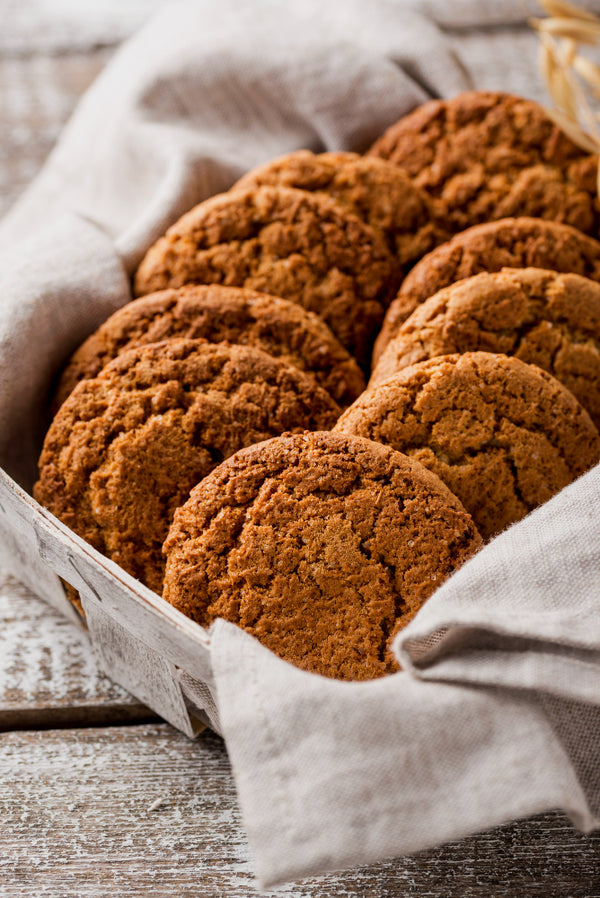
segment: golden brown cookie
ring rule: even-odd
[[[482,271],[498,271],[504,267],[520,268],[533,267],[576,273],[600,282],[600,243],[569,226],[536,218],[523,217],[503,219],[470,228],[435,249],[416,264],[403,283],[397,296],[388,309],[382,329],[376,342],[373,358],[375,364],[386,345],[417,306],[439,290],[459,280],[470,277]]]
[[[126,349],[175,337],[201,338],[213,342],[227,342],[254,346],[300,369],[313,374],[322,387],[343,407],[348,405],[365,389],[364,377],[356,362],[341,345],[321,318],[298,305],[276,297],[245,289],[219,286],[191,285],[146,296],[127,304],[112,315],[75,353],[65,368],[58,386],[55,404],[57,409],[81,379],[93,377],[111,360]]]
[[[185,215],[148,251],[135,276],[135,293],[139,295],[189,283],[216,283],[250,288],[283,297],[321,315],[342,344],[365,366],[368,362],[373,340],[402,273],[389,251],[382,235],[329,197],[283,187],[261,187],[221,194],[202,203]]]
[[[500,92],[469,91],[447,100],[432,100],[391,126],[369,151],[372,155],[392,161],[408,173],[415,183],[433,198],[451,230],[460,231],[478,223],[511,216],[534,216],[566,223],[595,236],[600,223],[600,208],[596,188],[597,157],[587,153],[566,137],[536,102]]]
[[[436,473],[461,500],[484,538],[491,537],[549,498],[600,460],[600,437],[590,418],[569,391],[545,371],[503,354],[475,352],[434,358],[408,367],[364,393],[340,418],[334,431],[375,439],[413,457]]]
[[[480,350],[512,355],[547,371],[569,389],[588,412],[596,427],[600,429],[600,284],[575,274],[564,274],[536,268],[507,269],[493,273],[484,272],[446,287],[420,305],[404,323],[397,335],[387,346],[371,378],[370,386],[379,383],[405,367],[436,356]]]
[[[481,541],[472,521],[458,501],[437,478],[414,461],[390,449],[362,439],[329,433],[295,435],[286,435],[241,451],[218,467],[194,489],[185,505],[177,511],[165,545],[167,556],[164,597],[177,608],[206,627],[218,617],[237,623],[277,654],[301,668],[332,677],[355,680],[374,678],[398,668],[389,648],[391,640],[444,579],[480,547]]]
[[[391,249],[402,264],[413,262],[450,237],[452,232],[434,217],[434,211],[429,196],[414,184],[405,172],[397,166],[383,159],[362,156],[348,152],[332,152],[315,154],[307,150],[299,150],[275,159],[250,171],[237,182],[232,189],[244,189],[266,185],[291,187],[326,194],[348,207],[360,218],[383,232]]]
[[[60,409],[47,434],[40,460],[40,478],[34,489],[35,498],[92,545],[157,592],[161,591],[164,565],[161,548],[175,509],[186,500],[191,488],[225,458],[242,447],[289,430],[321,429],[333,426],[340,409],[311,376],[254,348],[183,339],[174,339],[129,350],[107,365],[96,378],[81,381]]]

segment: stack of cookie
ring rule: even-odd
[[[600,459],[600,439],[596,426],[600,413],[600,244],[594,240],[600,209],[595,191],[596,159],[577,149],[532,102],[500,94],[474,93],[426,105],[391,128],[367,154],[294,152],[247,174],[230,191],[202,203],[181,218],[147,253],[134,276],[136,299],[118,312],[84,343],[66,366],[53,399],[55,415],[43,448],[35,497],[84,538],[203,626],[220,616],[238,623],[281,656],[307,670],[347,679],[366,679],[397,670],[390,642],[437,586],[489,537],[526,514]]]
[[[600,243],[590,235],[598,233],[597,158],[581,150],[559,131],[536,103],[507,95],[473,92],[449,100],[429,102],[391,127],[369,152],[399,164],[429,196],[437,218],[443,218],[456,235],[420,259],[409,272],[389,308],[375,345],[369,389],[336,424],[336,429],[378,439],[417,458],[442,478],[473,516],[482,536],[487,539],[522,517],[598,461],[600,347]]]

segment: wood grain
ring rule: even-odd
[[[0,734],[0,813],[2,841],[0,856],[0,894],[15,897],[36,895],[87,898],[109,895],[132,896],[248,898],[256,893],[248,847],[242,830],[230,768],[222,741],[208,732],[193,743],[165,724],[95,729]],[[586,837],[574,831],[562,815],[547,815],[414,856],[284,886],[278,893],[303,898],[414,896],[421,898],[513,898],[517,895],[527,898],[591,898],[600,894],[600,835]]]
[[[137,719],[149,713],[122,690],[99,674],[86,636],[26,591],[0,575],[0,727],[22,730],[0,734],[0,897],[103,898],[107,895],[130,896],[249,898],[257,893],[223,742],[208,732],[193,743],[163,724],[94,728],[89,724]],[[303,898],[517,898],[600,898],[600,833],[587,837],[575,832],[563,816],[549,814],[418,855],[288,886],[276,893]],[[0,38],[4,53],[0,63],[0,216],[37,173],[79,97],[114,51],[61,23],[35,30],[28,19],[37,13],[32,0],[9,1],[8,12],[28,26],[20,33],[5,27]],[[481,83],[479,44],[495,38],[466,30],[450,35],[478,86],[519,90],[522,72],[498,68],[498,83]],[[23,727],[69,726],[73,729],[24,731]],[[539,86],[527,84],[527,92],[533,95]]]
[[[141,27],[151,15],[172,0],[105,0],[101,3],[86,3],[79,0],[60,0],[2,0],[2,28],[0,32],[0,54],[10,56],[28,55],[45,56],[91,52],[100,47],[110,47],[120,43]]]
[[[155,717],[146,707],[100,673],[89,641],[85,632],[66,620],[12,579],[0,573],[0,730],[20,728],[73,725],[77,726],[147,719]]]
[[[105,48],[62,56],[42,55],[0,58],[0,194],[0,217],[6,212],[35,176],[48,155],[81,94],[85,91],[105,64],[113,51]]]

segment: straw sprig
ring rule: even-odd
[[[530,23],[537,32],[540,40],[540,66],[550,95],[554,105],[546,110],[547,114],[573,142],[587,152],[600,154],[600,114],[589,99],[600,100],[600,67],[580,52],[581,47],[596,47],[600,42],[600,17],[565,0],[538,0],[549,17],[531,19]],[[600,194],[600,175],[597,188]]]

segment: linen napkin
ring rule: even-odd
[[[216,622],[211,629],[211,653],[217,682],[221,729],[226,739],[259,879],[266,885],[307,874],[420,850],[530,814],[561,808],[584,831],[600,825],[600,536],[600,468],[593,469],[531,515],[493,540],[439,589],[395,640],[394,649],[404,671],[377,681],[354,683],[332,681],[294,669],[227,622]]]
[[[600,474],[597,468],[489,545],[437,592],[395,643],[404,671],[370,683],[340,683],[294,669],[232,625],[218,621],[211,631],[217,710],[230,755],[259,880],[263,885],[420,849],[528,814],[561,807],[584,830],[600,821],[600,772],[597,758],[600,739],[600,538],[597,526]],[[124,45],[86,95],[39,177],[0,227],[0,464],[29,489],[45,423],[45,400],[56,372],[85,334],[130,297],[128,278],[149,244],[193,204],[225,188],[248,168],[294,148],[364,150],[386,126],[429,96],[449,96],[471,87],[506,89],[543,99],[535,65],[535,39],[524,22],[534,3],[465,0],[384,0],[319,3],[314,0],[203,0],[170,4]]]

